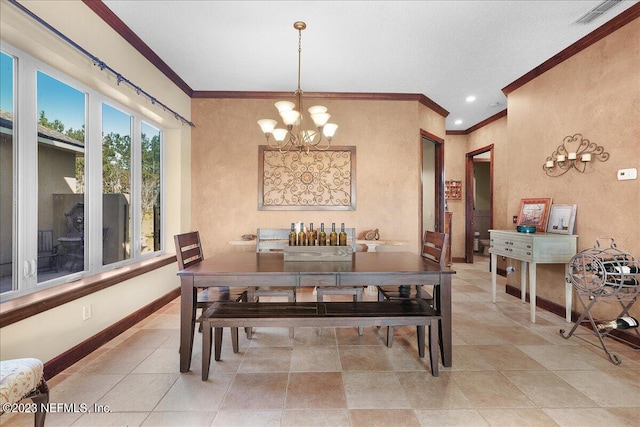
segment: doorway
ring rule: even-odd
[[[420,212],[419,216],[420,220],[419,234],[420,252],[422,249],[422,237],[427,230],[443,232],[444,228],[444,140],[421,129],[421,157],[422,161],[420,199]]]
[[[466,154],[465,179],[465,263],[474,263],[474,252],[483,256],[488,248],[489,231],[493,226],[493,164],[494,146],[492,144]]]

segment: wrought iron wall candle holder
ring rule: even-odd
[[[548,176],[555,177],[563,175],[573,168],[579,172],[584,173],[589,162],[596,160],[603,161],[607,161],[609,157],[609,153],[605,152],[603,147],[591,142],[580,134],[576,134],[572,136],[566,136],[563,140],[562,144],[547,158],[543,168]]]

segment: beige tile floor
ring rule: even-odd
[[[173,302],[49,381],[52,402],[108,406],[110,413],[49,413],[46,426],[137,426],[483,426],[640,426],[640,353],[621,351],[622,365],[616,366],[608,361],[603,351],[574,337],[566,340],[559,336],[559,329],[569,326],[558,316],[538,309],[536,325],[529,322],[529,305],[504,293],[505,278],[500,278],[499,301],[494,305],[490,300],[490,277],[487,260],[481,257],[474,265],[455,264],[456,275],[453,280],[453,368],[440,367],[440,377],[431,377],[428,358],[418,359],[413,328],[397,328],[393,348],[384,347],[384,331],[368,327],[361,338],[355,329],[329,329],[297,328],[294,340],[289,338],[287,329],[258,328],[251,342],[242,335],[239,354],[233,354],[227,334],[221,362],[212,362],[209,381],[201,382],[201,340],[197,335],[191,373],[178,373],[178,338],[179,300]],[[2,426],[33,425],[32,415],[2,415]],[[308,291],[299,294],[299,300],[311,300],[315,297]]]

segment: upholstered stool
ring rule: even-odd
[[[37,405],[35,415],[34,426],[39,427],[44,426],[46,411],[41,411],[41,404],[45,404],[49,402],[49,390],[43,375],[44,366],[40,360],[33,358],[24,358],[22,359],[13,359],[0,362],[0,404],[2,404],[0,414],[4,412],[5,404],[10,404],[17,403],[26,398],[30,399]]]

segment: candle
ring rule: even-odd
[[[545,166],[548,168],[552,168],[554,165],[554,164],[553,160],[550,160],[546,162]]]
[[[568,154],[568,159],[571,160],[575,160],[576,158],[576,153],[574,152]]]
[[[558,155],[557,158],[558,162],[564,162],[565,160],[565,155]]]
[[[587,154],[583,154],[581,158],[583,162],[587,162],[591,161],[591,154],[589,153],[585,153]]]

